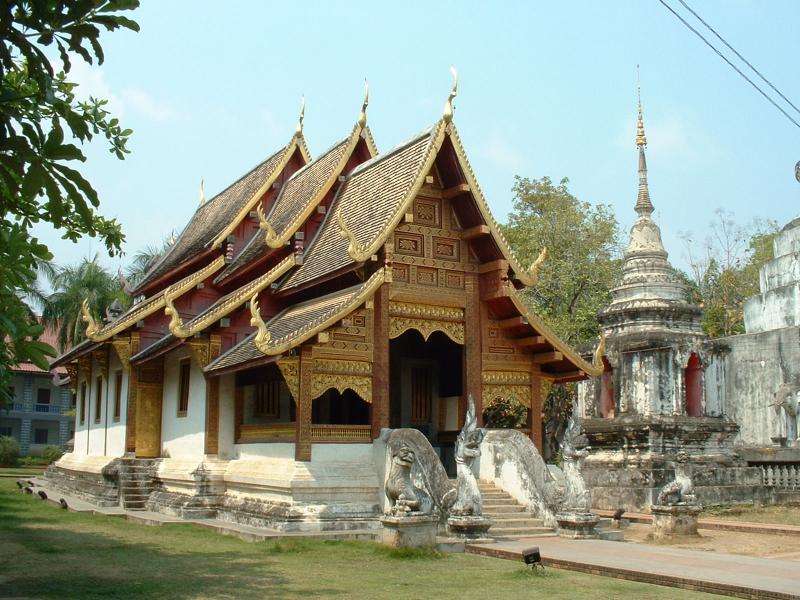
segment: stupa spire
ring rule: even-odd
[[[638,64],[637,67],[637,86],[638,108],[637,128],[636,137],[636,144],[639,150],[639,188],[635,211],[641,216],[650,215],[655,211],[650,198],[647,177],[647,170],[645,154],[644,150],[647,144],[644,126],[640,87],[638,80]]]

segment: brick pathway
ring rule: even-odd
[[[800,571],[796,562],[789,560],[771,559],[599,540],[574,540],[562,538],[537,538],[481,544],[467,544],[466,552],[521,561],[522,549],[538,545],[545,565],[618,578],[753,599],[779,599],[800,598]]]

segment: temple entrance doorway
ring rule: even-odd
[[[390,409],[389,420],[391,428],[415,428],[425,435],[437,451],[449,473],[456,473],[453,452],[455,437],[460,428],[459,411],[464,389],[464,370],[463,347],[441,332],[433,332],[426,341],[418,330],[408,330],[390,342]]]

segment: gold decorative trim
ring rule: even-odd
[[[315,370],[313,374],[311,388],[311,398],[314,399],[319,397],[330,389],[335,389],[341,393],[348,389],[352,390],[362,399],[371,404],[372,402],[372,387],[371,364],[358,361],[327,361],[329,362],[348,363],[361,363],[357,366],[347,367],[355,370],[350,371],[351,374],[335,373],[319,373]],[[360,365],[365,365],[369,368],[370,374],[366,375],[361,375],[353,374],[358,369],[364,368]]]
[[[451,66],[450,70],[454,80],[452,88],[444,107],[442,120],[448,124],[452,121],[454,114],[454,108],[452,103],[457,95],[458,79],[458,75],[455,66]]]
[[[354,127],[347,141],[347,145],[338,162],[332,170],[330,176],[314,196],[308,199],[303,209],[283,231],[273,237],[265,236],[265,243],[272,248],[278,248],[284,245],[307,220],[313,213],[318,205],[330,190],[343,170],[361,138],[362,126],[357,123]],[[277,205],[277,200],[272,209]]]
[[[528,278],[529,276],[532,282],[531,286],[532,285],[536,285],[538,281],[538,277],[539,271],[546,258],[548,254],[547,248],[545,245],[538,256],[528,269],[527,272]]]
[[[192,356],[198,367],[202,370],[209,364],[211,360],[209,344],[209,340],[191,340],[185,343],[189,348]]]
[[[465,331],[464,324],[460,322],[436,320],[430,319],[421,319],[391,316],[389,326],[389,338],[393,339],[412,329],[416,330],[421,333],[426,342],[435,331],[440,331],[446,335],[453,341],[461,345],[465,345]]]
[[[265,232],[265,244],[269,247],[277,247],[272,245],[277,238],[277,234],[272,226],[268,221],[262,206],[260,204],[256,210],[259,221],[259,228]]]
[[[78,383],[78,366],[77,362],[69,363],[64,366],[68,376],[70,380],[70,390],[73,395],[77,395]]]
[[[278,360],[276,363],[296,404],[298,402],[299,394],[299,357],[288,357]]]
[[[493,385],[530,385],[531,381],[531,373],[523,371],[506,371],[488,370],[482,372],[482,383]]]
[[[358,293],[353,297],[338,311],[326,319],[309,322],[302,328],[284,337],[272,340],[267,326],[262,319],[258,310],[257,302],[253,303],[254,297],[251,301],[251,326],[256,327],[258,332],[254,340],[256,347],[265,355],[275,355],[284,353],[338,322],[345,315],[349,313],[369,299],[384,282],[384,267],[373,274]]]
[[[487,384],[485,382],[482,386],[482,396],[484,405],[489,405],[494,398],[515,399],[523,405],[530,408],[531,404],[531,389],[530,385]]]
[[[463,322],[465,317],[463,308],[395,301],[390,301],[389,306],[389,314],[392,316],[440,320],[457,321]]]
[[[216,272],[224,266],[225,262],[224,256],[219,256],[207,266],[168,287],[149,299],[142,302],[122,318],[101,329],[97,328],[97,324],[88,312],[88,301],[84,301],[82,308],[82,316],[87,325],[86,336],[93,341],[100,342],[107,340],[143,319],[166,306],[165,298],[168,294],[172,300],[176,299],[205,279]]]
[[[106,348],[92,352],[92,356],[94,360],[97,364],[101,375],[105,378],[108,371],[108,354]]]
[[[263,185],[258,189],[230,223],[213,241],[211,247],[216,248],[221,247],[228,237],[236,228],[241,221],[249,215],[261,198],[272,186],[275,182],[278,176],[287,165],[293,155],[295,150],[299,150],[306,164],[311,162],[311,156],[306,145],[302,132],[298,133],[296,132],[289,144],[285,147],[283,154],[273,170],[266,179]]]
[[[220,319],[226,316],[254,295],[256,296],[297,264],[298,258],[291,254],[266,273],[260,276],[222,298],[220,302],[184,326],[176,310],[169,324],[169,329],[176,337],[185,338],[201,332]],[[167,305],[165,312],[168,316],[172,314],[169,310],[174,310],[170,298],[166,296],[165,301]]]
[[[603,357],[605,353],[606,349],[606,337],[602,331],[601,331],[598,338],[598,345],[594,353],[592,362],[593,366],[600,370],[604,370]]]
[[[130,357],[132,356],[132,352],[130,342],[130,338],[111,340],[111,344],[115,351],[123,367],[126,371],[130,371]]]
[[[371,426],[367,425],[340,425],[318,424],[311,424],[311,441],[316,442],[372,442]]]

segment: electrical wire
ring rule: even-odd
[[[696,35],[731,67],[766,99],[795,125],[800,129],[800,123],[791,116],[754,82],[746,75],[724,55],[698,31],[693,27],[680,15],[670,6],[663,0],[658,1],[666,8],[689,29]]]
[[[691,13],[743,62],[754,72],[774,91],[788,104],[796,111],[800,114],[800,109],[794,104],[782,93],[756,68],[748,61],[734,48],[712,27],[701,17],[683,0],[678,1]]]

